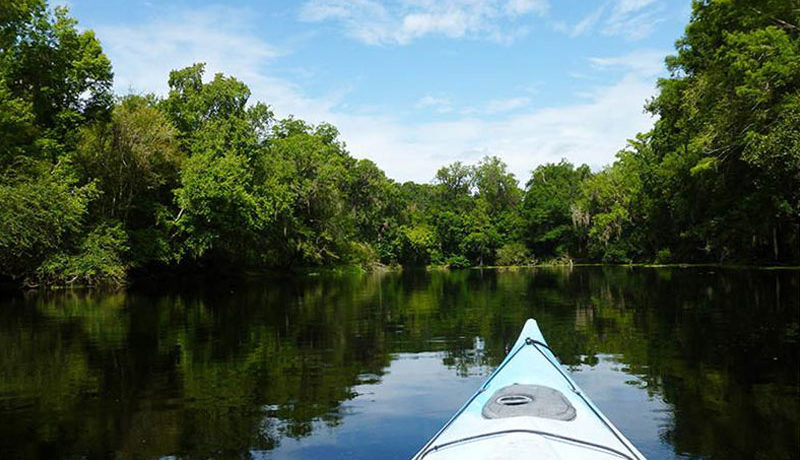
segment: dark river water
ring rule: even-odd
[[[86,291],[5,294],[0,300],[0,458],[78,458],[232,457],[325,459],[408,458],[459,408],[503,357],[527,318],[536,318],[548,342],[584,390],[632,442],[649,458],[730,458],[797,459],[800,454],[799,346],[800,271],[702,268],[662,269],[615,267],[578,267],[507,271],[481,270],[304,276],[291,278],[257,277],[235,281],[166,282],[109,293]]]

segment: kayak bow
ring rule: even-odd
[[[529,319],[512,349],[500,365],[466,403],[415,456],[414,460],[529,458],[544,459],[616,459],[641,460],[645,458],[600,411],[569,376],[548,346],[535,320]]]

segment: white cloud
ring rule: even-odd
[[[251,36],[247,11],[225,13],[212,8],[181,15],[163,16],[154,22],[133,26],[96,28],[114,65],[118,92],[130,88],[166,94],[168,72],[174,68],[200,61],[207,61],[209,72],[223,72],[237,77],[250,86],[254,99],[270,103],[279,116],[294,114],[313,123],[327,121],[337,125],[353,156],[372,158],[390,177],[400,180],[430,181],[437,168],[454,161],[476,162],[484,155],[495,154],[501,157],[523,183],[532,169],[543,162],[557,161],[564,157],[576,163],[587,163],[596,168],[611,161],[615,152],[624,147],[626,139],[650,127],[652,121],[642,110],[643,102],[655,92],[649,65],[638,64],[632,57],[596,58],[590,63],[603,68],[618,68],[624,73],[615,84],[595,88],[581,101],[567,106],[532,108],[525,96],[490,101],[481,109],[470,112],[450,110],[451,102],[447,97],[428,95],[415,102],[418,107],[448,108],[450,120],[426,122],[402,118],[401,111],[345,112],[341,103],[349,88],[341,89],[313,98],[300,86],[276,75],[270,68],[286,51]],[[220,14],[228,14],[224,21],[219,20]]]
[[[614,36],[621,36],[629,40],[637,40],[645,38],[653,32],[657,24],[664,20],[660,16],[664,9],[661,0],[608,0],[595,9],[573,26],[569,26],[562,21],[554,23],[554,29],[567,33],[574,38],[596,30],[605,35]]]
[[[530,103],[530,99],[526,97],[514,97],[516,98],[498,99],[491,100],[487,103],[486,112],[490,114],[509,112],[519,109],[526,106]]]
[[[433,108],[435,110],[439,113],[446,113],[452,111],[452,106],[451,102],[448,98],[431,96],[432,95],[426,95],[418,100],[414,107],[421,109],[429,109]]]
[[[321,97],[309,97],[298,84],[265,70],[287,51],[258,39],[252,33],[251,14],[248,10],[212,7],[178,14],[164,14],[152,22],[127,26],[102,26],[95,29],[114,66],[116,91],[121,93],[134,92],[154,92],[163,96],[168,92],[168,72],[199,62],[206,62],[206,79],[219,72],[234,76],[248,85],[252,92],[252,100],[259,100],[270,104],[280,117],[295,114],[319,121],[327,119],[324,115],[343,99],[349,88],[342,88]],[[295,68],[291,71],[295,74],[303,70]]]
[[[469,117],[449,121],[407,124],[384,118],[358,120],[358,126],[348,126],[353,120],[342,120],[341,130],[351,149],[357,155],[367,154],[393,178],[429,181],[437,167],[455,161],[475,162],[485,155],[499,155],[523,183],[527,179],[531,170],[537,165],[566,158],[577,164],[586,163],[594,168],[598,168],[612,161],[615,153],[625,146],[626,140],[640,131],[646,131],[652,124],[651,118],[642,111],[644,101],[655,93],[654,84],[633,73],[625,76],[614,85],[597,88],[587,96],[587,101],[566,106],[545,108],[518,113],[501,119],[485,119]]]
[[[504,6],[506,13],[513,15],[522,15],[533,12],[543,14],[547,12],[549,5],[546,1],[540,0],[510,0]]]
[[[531,15],[544,15],[549,7],[547,0],[406,0],[387,4],[372,0],[308,0],[301,8],[300,19],[309,22],[335,21],[342,25],[349,36],[369,44],[405,44],[427,35],[439,35],[451,38],[474,37],[509,43],[527,32],[527,26],[519,23],[521,18]]]
[[[481,106],[473,105],[457,107],[450,98],[442,97],[438,97],[430,95],[425,95],[416,102],[415,108],[422,110],[429,111],[433,110],[437,113],[442,114],[448,113],[463,116],[476,116],[497,115],[517,111],[529,105],[531,100],[525,96],[497,99],[491,99]]]
[[[644,8],[657,2],[659,0],[618,0],[616,10],[618,12],[623,14],[626,13],[636,12]]]
[[[197,62],[207,62],[207,72],[211,75],[217,72],[231,73],[243,77],[242,73],[255,74],[257,68],[283,54],[281,50],[247,34],[249,27],[246,11],[223,8],[209,8],[185,13],[178,16],[163,17],[150,23],[132,26],[103,26],[95,28],[106,53],[110,55],[115,68],[115,85],[119,91],[151,91],[166,92],[168,74],[170,70],[187,66]]]
[[[595,26],[598,21],[603,13],[605,9],[605,5],[602,5],[590,13],[574,26],[569,30],[570,36],[575,37],[582,35]]]
[[[656,76],[664,71],[664,58],[668,53],[664,51],[652,50],[637,50],[625,55],[613,57],[593,57],[589,60],[596,68],[603,69],[619,70],[627,72],[632,71],[644,77],[651,77]]]
[[[656,0],[618,0],[610,15],[605,22],[602,31],[605,35],[622,36],[631,40],[636,40],[644,38],[650,35],[657,24],[664,20],[659,17],[662,10],[662,5]]]

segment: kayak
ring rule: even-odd
[[[535,320],[528,319],[518,339],[504,360],[476,392],[415,456],[413,460],[480,459],[506,459],[525,458],[545,460],[556,459],[608,460],[615,459],[641,460],[645,458],[627,438],[618,430],[577,385],[561,365],[547,344]]]

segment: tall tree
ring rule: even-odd
[[[181,157],[175,137],[177,132],[163,114],[153,104],[151,99],[138,96],[127,96],[113,110],[110,121],[95,124],[84,129],[76,152],[71,158],[87,181],[96,180],[102,195],[95,203],[100,218],[121,220],[126,226],[133,220],[135,224],[144,221],[145,225],[153,225],[154,206],[158,203],[169,202],[171,191],[177,184]]]
[[[113,75],[110,62],[103,52],[100,44],[92,31],[78,31],[76,20],[69,17],[67,8],[58,7],[51,11],[42,0],[22,0],[3,4],[0,19],[0,106],[5,109],[0,116],[0,125],[13,131],[4,130],[0,137],[0,166],[7,167],[22,156],[56,162],[60,156],[73,148],[77,138],[77,128],[94,119],[106,116],[112,103],[111,87]]]
[[[609,263],[624,263],[640,260],[649,251],[646,242],[647,224],[645,192],[643,186],[642,163],[633,151],[626,150],[618,153],[618,159],[613,165],[586,179],[581,185],[580,194],[571,206],[573,217],[573,231],[588,231],[588,251],[593,260],[599,260]]]
[[[460,162],[456,162],[441,168],[436,172],[435,181],[438,184],[442,194],[443,200],[451,200],[462,201],[471,195],[474,184],[474,172],[472,168]]]
[[[66,158],[73,151],[82,126],[107,117],[112,101],[112,73],[110,64],[93,32],[79,30],[65,8],[48,9],[44,1],[30,0],[0,3],[0,203],[0,275],[18,278],[34,278],[44,262],[60,253],[82,252],[85,248],[81,243],[94,226],[86,218],[90,201],[97,196],[96,187],[87,181],[81,184]]]
[[[589,167],[585,165],[576,168],[566,160],[562,160],[559,164],[549,163],[535,168],[527,184],[522,206],[523,217],[525,224],[527,243],[537,257],[549,257],[565,255],[576,256],[582,255],[584,249],[580,226],[578,225],[575,204],[579,198],[581,185],[591,174]]]
[[[342,257],[347,245],[347,238],[353,234],[353,215],[346,210],[347,198],[345,185],[354,162],[338,137],[338,131],[330,124],[321,124],[315,127],[296,119],[291,118],[280,121],[274,128],[273,135],[269,142],[269,160],[274,168],[272,172],[287,188],[290,205],[277,215],[271,250],[282,265],[315,264],[342,262]]]
[[[757,260],[790,261],[800,257],[800,98],[800,4],[795,0],[734,1],[694,1],[690,22],[683,37],[677,42],[677,55],[666,58],[671,77],[659,81],[660,93],[647,107],[659,117],[652,134],[652,147],[665,197],[661,197],[663,208],[672,209],[680,257],[698,260]]]
[[[122,99],[113,110],[110,120],[95,123],[82,130],[77,150],[69,158],[82,182],[94,182],[100,194],[90,205],[91,219],[98,221],[118,221],[131,238],[131,255],[135,266],[154,261],[168,262],[171,257],[168,230],[164,224],[174,212],[173,205],[173,191],[179,183],[180,168],[183,160],[176,138],[176,131],[164,114],[156,107],[153,97],[129,96]]]
[[[374,162],[366,159],[361,159],[354,162],[348,173],[347,188],[347,204],[351,212],[357,238],[362,241],[373,243],[380,239],[389,227],[396,224],[395,216],[399,211],[397,206],[399,200],[397,187]]]
[[[263,261],[268,239],[267,233],[278,211],[288,204],[284,188],[266,186],[268,165],[265,161],[267,129],[272,125],[272,113],[266,105],[259,103],[249,106],[250,89],[234,78],[218,74],[209,82],[203,82],[204,64],[198,64],[170,73],[170,94],[160,105],[178,129],[184,152],[188,157],[181,171],[180,186],[174,190],[178,208],[174,223],[178,244],[177,257],[189,256],[196,259],[208,256],[230,261]]]
[[[495,219],[502,214],[511,210],[520,203],[522,195],[518,186],[518,182],[512,173],[507,170],[507,165],[496,156],[486,157],[482,159],[474,169],[474,182],[477,189],[477,196],[486,202],[490,216]]]

